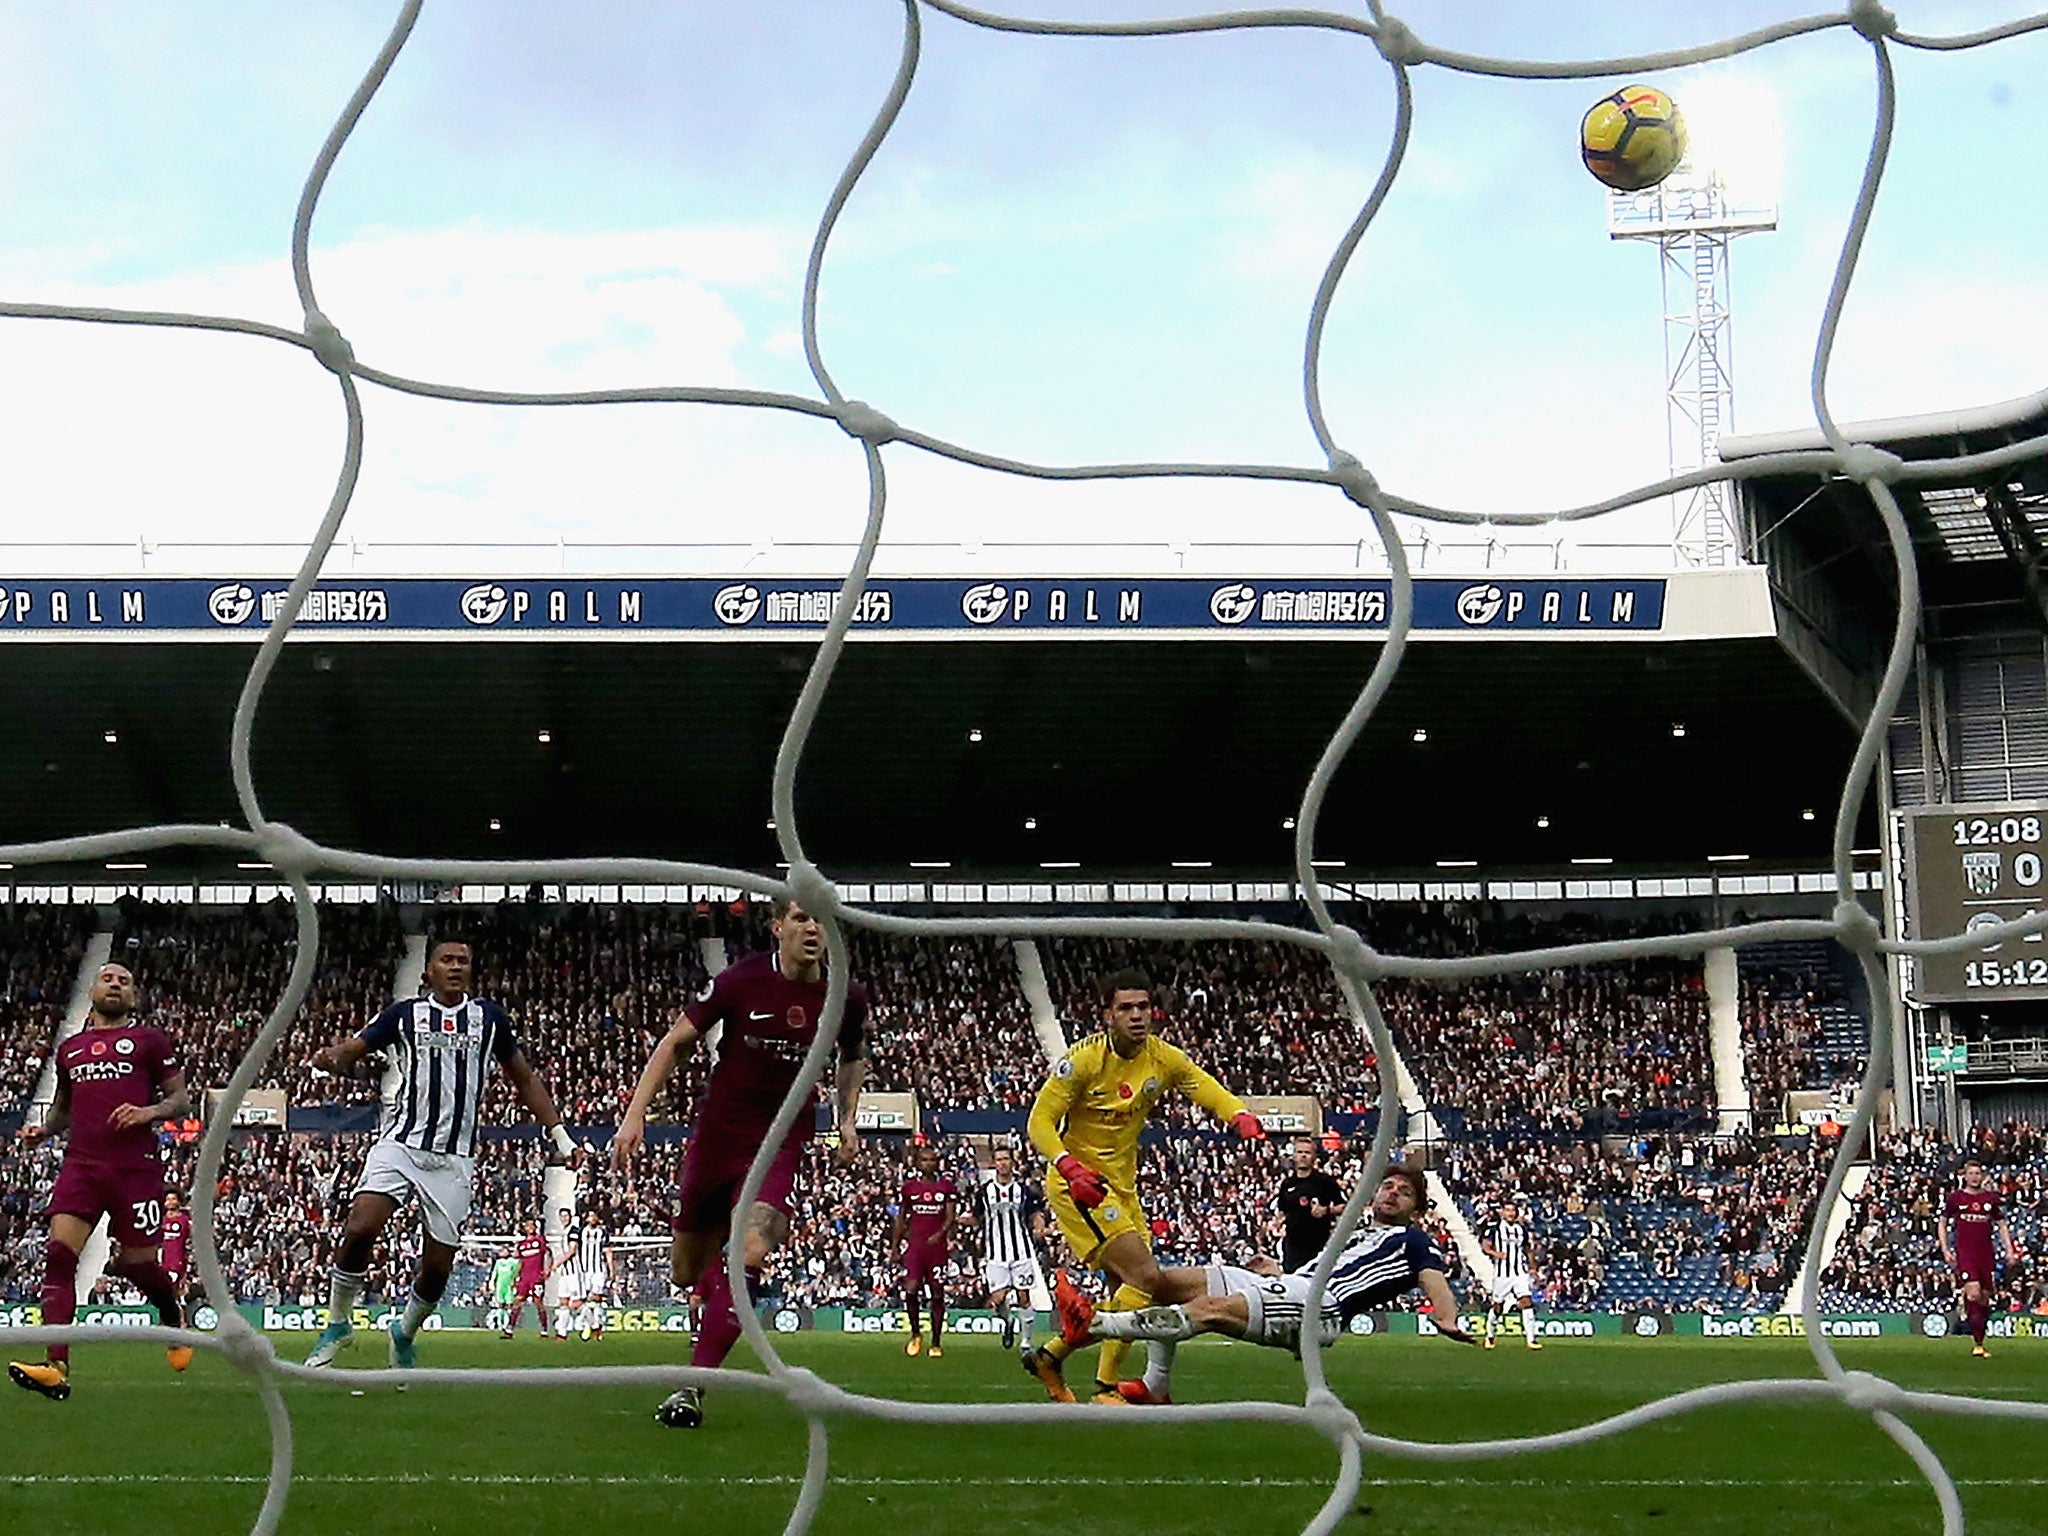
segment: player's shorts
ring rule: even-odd
[[[512,1280],[506,1280],[495,1284],[494,1289],[494,1303],[498,1305],[510,1305],[515,1298],[516,1290],[516,1282]]]
[[[572,1267],[564,1267],[556,1272],[550,1281],[556,1305],[568,1305],[580,1302],[582,1295],[581,1274]]]
[[[1309,1274],[1289,1274],[1267,1277],[1233,1266],[1207,1266],[1208,1290],[1211,1296],[1239,1295],[1245,1299],[1249,1315],[1244,1338],[1251,1342],[1298,1351],[1312,1278]],[[1325,1306],[1321,1312],[1320,1342],[1328,1347],[1344,1334],[1343,1318],[1335,1309]]]
[[[702,1134],[691,1139],[679,1176],[676,1209],[671,1220],[672,1231],[681,1232],[713,1231],[730,1226],[731,1214],[758,1146],[737,1140],[716,1141]],[[769,1166],[757,1200],[789,1216],[793,1214],[792,1188],[803,1157],[804,1141],[797,1139],[785,1143]]]
[[[923,1249],[912,1246],[907,1248],[905,1257],[906,1285],[914,1291],[928,1280],[940,1276],[948,1263],[948,1252],[945,1248]]]
[[[987,1289],[992,1292],[1010,1290],[1028,1293],[1040,1283],[1040,1273],[1036,1260],[1028,1257],[1016,1260],[986,1260],[982,1267]]]
[[[1136,1232],[1150,1246],[1150,1226],[1133,1190],[1110,1187],[1101,1205],[1091,1209],[1077,1205],[1063,1183],[1048,1179],[1046,1189],[1047,1202],[1079,1264],[1094,1269],[1102,1249],[1114,1238],[1124,1232]]]
[[[1973,1282],[1989,1288],[1995,1281],[1995,1266],[1991,1260],[1959,1260],[1954,1271],[1958,1286]]]
[[[355,1193],[376,1193],[402,1203],[408,1194],[418,1195],[424,1224],[431,1239],[449,1246],[459,1246],[471,1206],[473,1183],[473,1159],[463,1155],[425,1152],[387,1139],[376,1142],[366,1159]]]
[[[132,1164],[115,1164],[67,1157],[63,1162],[45,1209],[46,1216],[70,1215],[95,1224],[103,1213],[109,1217],[111,1242],[117,1247],[154,1247],[160,1243],[164,1214],[165,1183],[161,1164],[153,1158]]]
[[[1490,1302],[1496,1307],[1519,1304],[1534,1297],[1531,1276],[1524,1274],[1498,1274],[1489,1288]]]
[[[525,1301],[541,1293],[544,1288],[544,1277],[538,1274],[530,1275],[522,1274],[517,1281],[512,1299],[516,1303]]]

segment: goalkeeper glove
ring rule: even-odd
[[[1056,1159],[1055,1168],[1066,1181],[1070,1193],[1076,1204],[1084,1208],[1093,1208],[1101,1205],[1107,1194],[1106,1180],[1101,1173],[1084,1165],[1069,1152]]]
[[[1237,1112],[1231,1123],[1238,1136],[1242,1139],[1253,1141],[1266,1140],[1266,1131],[1260,1119],[1249,1110]]]

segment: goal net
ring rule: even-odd
[[[1889,955],[1925,955],[2048,930],[2048,912],[1970,935],[1908,941],[1888,937],[1853,896],[1851,842],[1912,657],[1920,605],[1912,542],[1892,486],[1986,472],[2048,454],[2048,437],[1973,456],[1911,462],[1845,435],[1829,409],[1829,363],[1893,140],[1897,49],[1973,49],[2048,27],[2045,15],[1956,36],[1914,36],[1868,0],[1697,47],[1622,58],[1522,62],[1440,49],[1371,0],[1366,18],[1294,8],[1103,24],[1031,19],[940,0],[901,0],[901,51],[893,80],[835,184],[816,227],[802,286],[801,341],[815,387],[809,394],[686,386],[547,394],[398,376],[351,349],[347,317],[322,310],[309,234],[331,171],[407,45],[422,3],[410,0],[317,155],[297,206],[289,254],[304,322],[295,330],[224,315],[90,309],[8,300],[0,317],[244,333],[299,352],[333,377],[347,448],[329,504],[247,673],[233,719],[229,759],[243,825],[159,825],[0,849],[15,866],[180,848],[269,863],[295,893],[299,943],[288,983],[208,1120],[194,1186],[197,1264],[220,1321],[217,1333],[125,1328],[121,1340],[214,1349],[247,1374],[268,1410],[273,1456],[256,1536],[277,1528],[292,1480],[292,1422],[279,1383],[348,1388],[400,1373],[311,1371],[283,1361],[234,1307],[214,1242],[215,1192],[234,1114],[281,1040],[314,978],[321,936],[311,879],[472,883],[617,882],[728,887],[795,898],[824,922],[831,979],[823,1025],[739,1198],[749,1205],[763,1184],[769,1152],[810,1105],[835,1044],[847,987],[850,928],[891,935],[1265,941],[1297,947],[1327,963],[1345,1005],[1383,1063],[1397,1054],[1374,990],[1384,980],[1448,981],[1793,939],[1835,939],[1859,959],[1874,1009],[1867,1071],[1810,1231],[1823,1232],[1891,1070],[1893,997],[1883,968]],[[459,861],[388,857],[321,845],[267,815],[251,759],[252,729],[280,650],[342,529],[364,458],[364,388],[453,402],[559,406],[648,402],[792,413],[845,433],[865,462],[869,489],[864,534],[781,740],[770,793],[786,877],[670,860]],[[1392,573],[1387,640],[1309,779],[1296,812],[1292,862],[1312,924],[1084,916],[908,917],[850,904],[807,850],[793,787],[888,521],[885,452],[933,454],[986,472],[1061,481],[1170,477],[1293,482],[1347,498],[1369,519]],[[1832,860],[1839,901],[1830,918],[1759,922],[1711,931],[1443,959],[1380,953],[1331,914],[1313,867],[1319,817],[1334,776],[1401,668],[1413,616],[1413,584],[1395,513],[1443,525],[1553,526],[1574,523],[1709,483],[1791,471],[1845,477],[1869,491],[1896,559],[1896,602],[1888,661],[1836,809]],[[994,31],[1087,40],[1291,28],[1377,51],[1395,86],[1396,118],[1379,180],[1330,256],[1308,316],[1302,366],[1303,403],[1321,462],[1040,464],[1008,458],[931,436],[840,390],[818,336],[819,292],[839,218],[900,115],[917,73],[926,12]],[[1867,56],[1877,90],[1866,165],[1812,352],[1811,402],[1825,447],[1709,466],[1590,504],[1546,513],[1483,514],[1424,504],[1384,487],[1324,414],[1321,390],[1324,330],[1338,288],[1402,169],[1418,117],[1410,77],[1424,68],[1512,79],[1618,78],[1741,55],[1794,38],[1833,31]],[[1367,1455],[1441,1462],[1502,1458],[1578,1446],[1712,1406],[1744,1402],[1832,1402],[1869,1415],[1925,1473],[1947,1534],[1964,1529],[1955,1482],[1905,1414],[2048,1416],[2048,1405],[1917,1391],[1842,1365],[1819,1323],[1817,1237],[1804,1257],[1805,1336],[1816,1368],[1810,1377],[1709,1385],[1545,1435],[1480,1442],[1432,1442],[1376,1431],[1330,1389],[1314,1329],[1303,1335],[1301,1401],[1180,1405],[1118,1420],[1166,1437],[1191,1421],[1267,1421],[1326,1435],[1340,1457],[1334,1484],[1306,1531],[1323,1536],[1354,1506]],[[403,1372],[402,1380],[427,1387],[485,1380],[524,1387],[640,1380],[775,1393],[808,1421],[809,1460],[786,1529],[805,1532],[826,1495],[831,1424],[842,1417],[989,1427],[1116,1411],[1035,1403],[912,1402],[854,1395],[785,1360],[757,1317],[742,1307],[740,1321],[763,1373],[670,1366]],[[1395,1075],[1384,1072],[1369,1163],[1322,1254],[1312,1308],[1391,1156],[1400,1116]],[[0,1328],[8,1344],[78,1342],[103,1330]],[[747,1294],[737,1246],[727,1256],[733,1295]]]

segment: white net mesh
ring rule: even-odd
[[[1713,44],[1625,58],[1528,63],[1436,49],[1372,0],[1370,20],[1294,8],[1112,24],[1043,21],[986,12],[946,0],[904,0],[901,61],[886,97],[842,173],[817,226],[803,285],[802,339],[817,395],[691,387],[523,394],[405,378],[362,363],[316,300],[308,238],[323,187],[352,130],[405,47],[423,0],[410,0],[317,156],[296,210],[290,256],[305,323],[298,331],[231,317],[0,302],[0,316],[235,331],[304,349],[337,379],[346,427],[346,455],[328,508],[247,675],[235,713],[229,752],[244,828],[170,825],[2,848],[0,859],[19,865],[195,847],[269,862],[295,893],[299,942],[288,986],[212,1114],[197,1167],[194,1233],[200,1274],[221,1320],[217,1334],[124,1328],[123,1341],[216,1349],[251,1377],[268,1410],[273,1455],[256,1536],[278,1528],[292,1479],[292,1425],[279,1380],[348,1387],[387,1379],[425,1385],[696,1384],[775,1393],[809,1421],[807,1468],[786,1530],[807,1531],[827,1488],[830,1420],[843,1414],[906,1422],[998,1425],[1095,1415],[1159,1429],[1206,1419],[1303,1425],[1329,1437],[1341,1456],[1336,1482],[1306,1532],[1332,1532],[1359,1492],[1363,1453],[1448,1463],[1571,1448],[1703,1408],[1740,1402],[1836,1402],[1871,1416],[1926,1475],[1948,1536],[1965,1528],[1955,1481],[1901,1412],[2048,1419],[2048,1405],[1906,1390],[1876,1375],[1844,1369],[1818,1322],[1818,1243],[1890,1073],[1894,1007],[1882,957],[1962,951],[2000,938],[2048,932],[2048,911],[1966,937],[1891,940],[1851,897],[1851,841],[1908,671],[1920,608],[1910,533],[1890,486],[1980,474],[2048,454],[2048,437],[1984,453],[1911,463],[1842,435],[1828,407],[1829,358],[1891,145],[1895,102],[1892,49],[1970,49],[2048,27],[2048,14],[1947,38],[1909,35],[1875,2],[1780,23]],[[1303,1336],[1304,1401],[1179,1405],[1132,1417],[1112,1408],[905,1402],[850,1394],[783,1360],[755,1314],[741,1307],[740,1323],[766,1374],[676,1366],[326,1373],[283,1362],[234,1308],[214,1240],[214,1195],[234,1113],[295,1015],[313,978],[321,934],[308,880],[313,876],[482,882],[596,881],[723,885],[796,898],[824,921],[830,963],[828,1001],[815,1044],[746,1178],[739,1204],[751,1205],[766,1175],[770,1152],[809,1105],[833,1051],[850,972],[846,925],[900,935],[1121,936],[1169,940],[1266,939],[1322,954],[1381,1061],[1397,1054],[1372,987],[1381,978],[1450,980],[1790,939],[1835,938],[1860,960],[1874,1006],[1867,1073],[1813,1223],[1801,1290],[1816,1378],[1738,1381],[1677,1394],[1604,1420],[1528,1438],[1441,1444],[1371,1432],[1328,1387],[1314,1330]],[[775,829],[790,871],[785,881],[721,867],[653,860],[461,861],[383,857],[322,846],[264,815],[249,757],[253,722],[284,639],[323,566],[349,508],[363,454],[362,382],[423,397],[505,405],[676,402],[790,411],[833,422],[861,446],[871,491],[862,542],[781,742],[771,788]],[[1388,642],[1309,780],[1297,813],[1294,860],[1314,930],[1248,921],[1127,918],[912,918],[850,907],[804,851],[794,783],[883,532],[888,505],[882,448],[897,443],[983,469],[1049,480],[1187,476],[1298,481],[1340,491],[1368,515],[1393,570]],[[1832,918],[1764,922],[1705,932],[1452,959],[1381,955],[1329,914],[1312,868],[1319,814],[1334,775],[1396,676],[1410,631],[1414,591],[1394,511],[1439,523],[1532,526],[1577,522],[1704,483],[1793,472],[1849,477],[1869,490],[1891,542],[1899,589],[1888,665],[1839,800],[1832,848],[1839,903]],[[824,360],[817,332],[819,283],[835,222],[900,113],[918,69],[923,8],[990,30],[1074,37],[1136,37],[1277,27],[1317,29],[1370,39],[1393,73],[1398,114],[1384,166],[1371,195],[1332,254],[1310,310],[1303,369],[1304,404],[1325,464],[1036,464],[1000,457],[914,431],[840,392]],[[1415,115],[1409,73],[1421,65],[1495,77],[1556,79],[1625,76],[1735,56],[1785,39],[1841,28],[1869,46],[1878,89],[1868,160],[1814,349],[1810,398],[1827,447],[1708,467],[1577,508],[1548,513],[1484,514],[1423,504],[1388,493],[1331,431],[1319,396],[1321,337],[1340,279],[1401,169]],[[1399,1115],[1394,1074],[1385,1074],[1370,1160],[1317,1266],[1311,1312],[1391,1153]],[[7,1344],[77,1342],[105,1332],[76,1326],[0,1330]],[[747,1294],[737,1246],[726,1256],[734,1295]]]

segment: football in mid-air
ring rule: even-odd
[[[1683,159],[1687,145],[1687,132],[1682,114],[1668,94],[1650,85],[1630,84],[1595,103],[1586,113],[1581,124],[1581,154],[1591,174],[1612,189],[1628,192],[1644,190],[1664,180]]]

